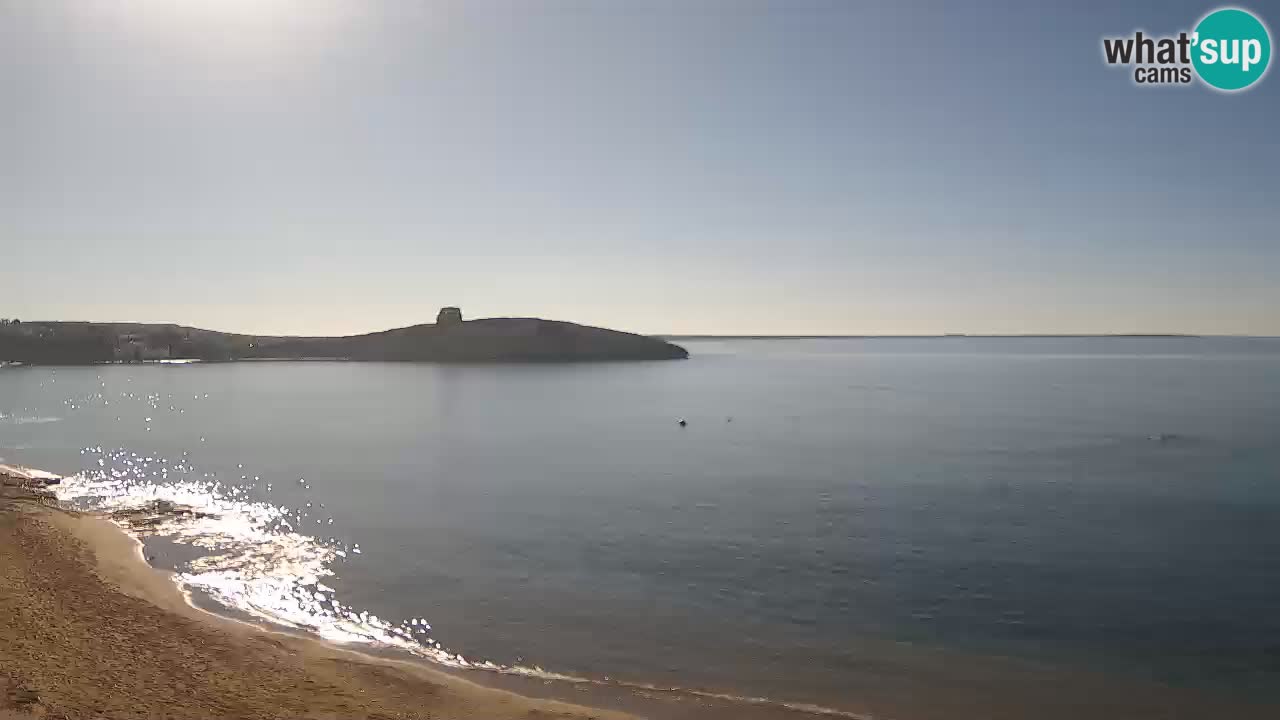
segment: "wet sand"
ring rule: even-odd
[[[751,720],[813,716],[774,706],[759,706],[723,699],[602,684],[557,681],[436,667],[393,651],[355,652],[296,632],[274,629],[200,608],[181,592],[168,573],[145,563],[141,544],[104,518],[60,508],[52,498],[22,486],[30,479],[0,473],[0,695],[0,720],[33,716],[57,718],[337,718],[604,720],[719,718]]]
[[[445,669],[393,653],[368,654],[199,609],[180,592],[168,573],[151,567],[142,559],[141,544],[104,519],[66,510],[10,477],[0,489],[0,719],[10,711],[50,718],[359,718],[624,720],[644,717],[665,720],[784,720],[823,717],[911,720],[1136,718],[1273,717],[1275,710],[1153,684],[1117,682],[1102,676],[1038,667],[997,658],[963,657],[915,648],[867,648],[894,671],[850,673],[849,694],[859,706],[836,712],[689,692],[653,689],[602,682],[573,682]]]
[[[105,520],[61,510],[31,491],[6,485],[0,494],[0,709],[53,718],[367,718],[446,719],[459,718],[596,720],[627,720],[627,714],[532,698],[488,687],[419,664],[369,657],[307,638],[270,632],[191,607],[167,575],[148,566],[139,556],[136,542]]]

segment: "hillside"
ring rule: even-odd
[[[0,361],[57,364],[78,364],[187,358],[208,361],[327,358],[360,361],[509,362],[558,362],[680,359],[688,357],[684,348],[659,339],[596,327],[532,318],[497,318],[462,321],[459,314],[448,319],[442,311],[441,322],[346,337],[257,336],[219,332],[169,324],[57,322],[29,322],[0,325]]]

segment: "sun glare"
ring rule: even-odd
[[[233,30],[251,30],[268,29],[282,32],[317,29],[335,24],[348,17],[360,4],[331,0],[125,0],[121,2],[100,2],[96,6],[100,11],[109,12],[148,27],[178,29],[203,29],[210,32]]]
[[[97,3],[90,7],[97,13],[93,20],[102,20],[140,34],[146,42],[179,47],[198,53],[251,61],[264,55],[277,63],[296,53],[305,54],[328,46],[346,25],[360,4],[337,0],[125,0]]]

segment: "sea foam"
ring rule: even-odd
[[[316,633],[326,640],[342,643],[366,643],[398,648],[427,659],[455,667],[474,666],[459,655],[443,648],[431,636],[431,626],[423,617],[394,622],[343,603],[325,580],[334,577],[336,565],[361,552],[359,547],[301,532],[305,513],[254,498],[252,488],[219,482],[185,462],[96,447],[82,450],[91,469],[64,478],[50,488],[60,500],[102,513],[135,537],[158,537],[200,549],[202,555],[177,571],[174,579],[184,591],[202,593],[224,606],[268,622]],[[481,663],[481,667],[499,668],[491,663]]]
[[[141,455],[122,449],[110,450],[96,447],[82,449],[91,469],[64,478],[48,487],[61,501],[102,513],[135,538],[156,537],[201,549],[203,553],[173,576],[184,593],[201,592],[225,607],[277,625],[312,632],[331,642],[400,649],[419,658],[449,667],[475,669],[565,683],[620,686],[644,693],[671,693],[700,698],[755,705],[770,705],[805,714],[871,720],[870,716],[806,703],[793,703],[693,689],[561,674],[538,666],[508,665],[466,658],[434,641],[431,624],[422,616],[394,622],[340,602],[336,589],[324,581],[334,578],[337,566],[360,553],[360,547],[300,532],[306,517],[303,509],[292,509],[254,498],[254,487],[223,483],[186,462]]]

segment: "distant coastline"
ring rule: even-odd
[[[1196,334],[1156,333],[1068,334],[983,334],[949,333],[947,334],[913,335],[730,335],[708,334],[665,334],[652,336],[668,340],[805,340],[828,339],[1012,339],[1035,339],[1058,338],[1074,339],[1095,338],[1181,338],[1196,339],[1210,337],[1239,337],[1246,338],[1267,336],[1208,336]]]
[[[689,355],[684,348],[658,338],[568,322],[529,318],[494,318],[463,321],[459,308],[443,308],[436,322],[352,336],[328,337],[261,336],[213,331],[172,324],[43,321],[0,324],[0,361],[40,364],[81,364],[185,360],[210,362],[252,360],[308,360],[442,362],[583,362],[684,359]]]

